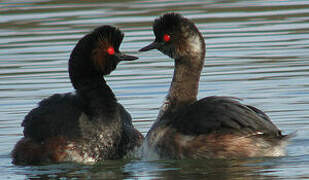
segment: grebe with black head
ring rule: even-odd
[[[253,106],[241,104],[237,98],[218,96],[212,96],[197,100],[197,96],[200,76],[204,64],[205,52],[205,44],[203,36],[192,21],[176,13],[167,13],[154,21],[153,28],[155,39],[151,44],[139,50],[146,51],[153,49],[157,49],[175,60],[175,65],[174,74],[168,94],[156,120],[147,134],[144,143],[144,151],[154,151],[161,158],[181,159],[186,158],[198,159],[209,158],[240,158],[270,156],[282,156],[285,152],[284,147],[289,136],[283,135],[279,129],[274,125],[266,114]]]
[[[92,164],[102,160],[122,158],[132,152],[142,144],[143,136],[133,127],[131,116],[123,106],[118,103],[114,94],[104,79],[103,76],[111,73],[120,61],[129,61],[136,60],[138,57],[126,55],[120,52],[119,48],[124,36],[120,30],[114,27],[105,25],[97,28],[93,31],[82,38],[76,45],[71,54],[69,61],[69,73],[72,84],[77,93],[55,94],[41,101],[37,107],[28,113],[22,123],[24,136],[15,146],[12,152],[13,163],[21,165],[66,162],[75,162],[79,163]]]

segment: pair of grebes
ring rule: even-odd
[[[78,42],[71,54],[69,61],[69,72],[72,85],[76,89],[76,93],[55,94],[41,101],[37,107],[28,113],[22,123],[24,137],[15,145],[12,154],[14,164],[37,164],[67,162],[74,162],[90,164],[109,159],[119,159],[131,156],[138,149],[143,147],[143,151],[153,151],[159,158],[176,159],[190,158],[195,159],[220,158],[220,159],[274,156],[282,156],[289,135],[282,135],[280,130],[274,125],[266,114],[253,106],[241,104],[237,98],[221,96],[212,96],[197,100],[197,96],[200,76],[204,64],[205,52],[205,44],[203,36],[192,21],[176,13],[167,13],[154,21],[153,28],[155,36],[154,42],[138,51],[145,51],[157,49],[175,60],[175,68],[173,78],[168,94],[156,120],[144,139],[143,135],[133,127],[131,115],[117,100],[114,94],[103,78],[114,70],[120,61],[132,61],[139,58],[121,53],[119,48],[124,36],[120,30],[111,26],[101,26],[85,36]]]

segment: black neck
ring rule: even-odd
[[[102,74],[100,74],[89,66],[86,65],[82,66],[75,66],[71,63],[69,67],[70,76],[72,84],[75,89],[82,99],[86,107],[86,113],[93,119],[99,117],[103,117],[100,115],[104,114],[105,117],[110,115],[111,116],[115,115],[117,101],[114,94],[104,79]],[[105,119],[114,119],[112,117]]]
[[[85,79],[81,80],[86,82],[82,83],[85,85],[81,87],[83,88],[77,89],[78,94],[82,97],[87,104],[87,114],[94,118],[98,117],[102,117],[103,114],[105,118],[106,119],[114,119],[113,116],[115,115],[116,107],[117,100],[114,94],[103,78],[100,79]],[[111,116],[110,118],[107,116]]]

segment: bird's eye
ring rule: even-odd
[[[165,34],[164,34],[163,38],[164,42],[169,42],[171,37],[169,36],[171,35]]]
[[[107,53],[110,55],[114,55],[115,53],[115,51],[113,47],[109,47],[107,50]]]

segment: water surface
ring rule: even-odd
[[[178,178],[195,179],[199,178],[218,179],[309,179],[309,165],[309,51],[309,2],[304,0],[272,1],[259,0],[247,1],[240,0],[230,1],[219,0],[201,1],[87,1],[64,1],[34,0],[23,2],[5,0],[0,3],[0,147],[0,173],[3,178],[20,179],[41,177],[58,178],[138,179]],[[244,102],[264,110],[272,119],[275,124],[286,133],[297,131],[297,135],[287,147],[288,156],[279,158],[251,159],[228,161],[209,160],[197,161],[188,160],[178,161],[158,161],[136,160],[106,161],[93,167],[69,163],[44,166],[15,166],[11,164],[10,152],[15,144],[22,136],[23,129],[20,125],[24,117],[40,100],[53,94],[73,91],[67,72],[67,63],[71,50],[79,39],[94,28],[103,24],[118,26],[126,35],[121,48],[124,52],[141,57],[138,61],[121,63],[116,70],[106,79],[120,101],[129,111],[134,119],[134,125],[145,135],[153,122],[169,87],[173,70],[173,61],[157,51],[137,54],[137,50],[153,40],[152,21],[161,14],[169,11],[176,11],[193,20],[205,37],[207,45],[206,62],[202,74],[199,93],[200,98],[212,95],[223,95],[241,97]]]

